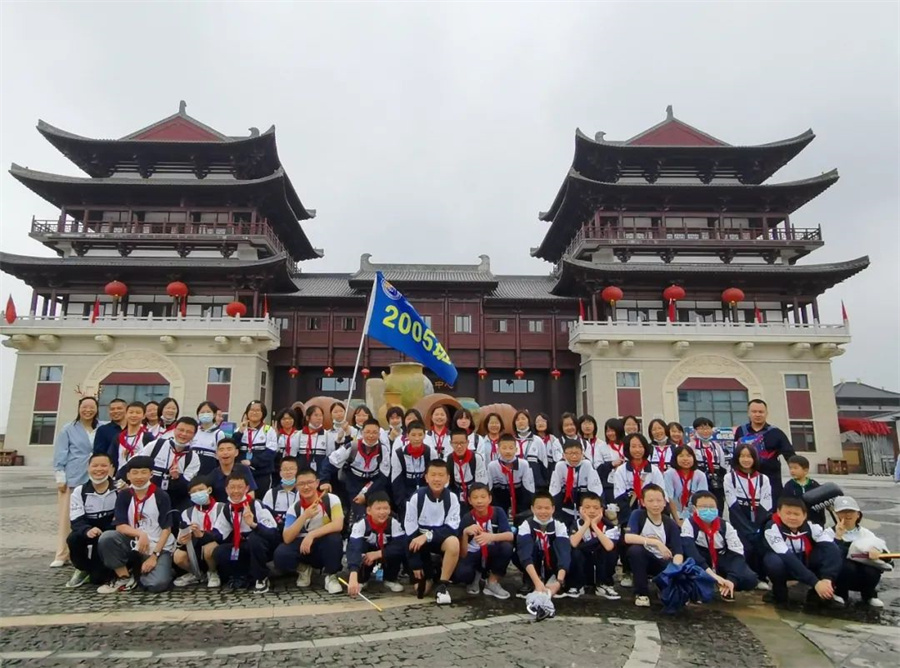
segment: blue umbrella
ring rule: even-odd
[[[660,599],[664,607],[664,612],[672,614],[680,610],[690,601],[707,603],[711,601],[716,590],[716,581],[692,559],[688,558],[681,564],[670,563],[654,580],[660,592]]]

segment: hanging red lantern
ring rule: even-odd
[[[125,296],[128,291],[127,287],[122,281],[115,280],[105,284],[104,293],[116,300],[117,300]]]
[[[330,378],[331,377],[332,377],[334,373],[334,369],[330,366],[326,366],[323,371],[325,376]]]
[[[525,372],[521,369],[517,369],[514,373],[514,375],[517,379],[521,380],[525,376]]]
[[[618,286],[607,286],[601,293],[601,298],[606,302],[613,306],[625,296],[623,292]]]
[[[553,380],[558,380],[561,376],[562,374],[560,370],[554,368],[550,373],[551,376]]]
[[[488,375],[488,371],[484,368],[480,368],[477,372],[477,374],[480,380],[484,380]]]
[[[246,315],[247,311],[246,305],[241,302],[237,301],[233,301],[226,305],[225,310],[226,314],[230,317],[242,317]]]
[[[732,287],[723,291],[722,296],[722,301],[727,302],[732,308],[739,302],[743,301],[745,297],[744,292],[738,288]]]
[[[174,298],[183,298],[187,296],[189,291],[188,286],[184,283],[180,281],[174,281],[169,283],[166,289],[167,295]]]
[[[293,366],[288,370],[288,374],[289,374],[291,378],[296,378],[299,374],[300,372],[298,368],[294,366]]]
[[[370,372],[369,368],[365,367],[363,367],[360,371],[360,373],[363,377],[364,379],[369,377],[370,373]]]
[[[669,302],[683,300],[686,294],[685,290],[681,286],[675,285],[671,285],[663,291],[663,298]]]

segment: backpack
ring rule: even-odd
[[[331,502],[329,494],[323,494],[319,502],[323,509],[326,516],[331,520]],[[299,518],[303,511],[299,497],[295,503],[294,508],[295,516]]]
[[[376,457],[376,465],[375,469],[364,474],[367,478],[374,477],[378,474],[383,459],[384,449],[383,444],[379,441],[378,446],[377,444],[378,450]],[[358,440],[356,443],[352,441],[343,447],[352,448],[354,449],[345,464],[345,468],[351,468],[359,453],[358,450]]]
[[[407,480],[406,450],[406,446],[403,446],[398,454],[398,458],[400,462],[402,477]],[[431,449],[425,445],[423,455],[425,463],[425,469],[426,471],[431,460],[430,453]],[[423,476],[424,478],[424,471]]]

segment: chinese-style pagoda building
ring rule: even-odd
[[[366,253],[354,273],[310,273],[298,264],[319,257],[302,226],[316,214],[303,206],[278,156],[274,128],[242,137],[226,136],[187,115],[183,102],[176,114],[118,140],[90,139],[39,122],[38,131],[88,175],[73,178],[12,166],[11,175],[54,207],[53,218],[32,220],[31,236],[57,252],[56,258],[0,254],[2,269],[34,288],[29,310],[0,330],[18,354],[6,446],[48,460],[54,433],[73,416],[76,393],[100,394],[102,411],[112,397],[146,400],[175,396],[186,415],[208,397],[238,420],[248,400],[262,396],[275,409],[318,394],[346,397],[374,274],[379,270],[409,297],[449,351],[460,373],[454,388],[432,379],[437,390],[484,404],[503,402],[558,417],[564,410],[591,411],[600,419],[625,414],[690,421],[702,414],[727,427],[742,421],[748,397],[767,398],[772,422],[790,429],[797,447],[818,460],[841,452],[829,361],[850,338],[846,325],[821,325],[816,300],[823,291],[868,266],[867,258],[831,265],[794,264],[823,243],[820,227],[794,227],[789,216],[838,180],[835,171],[803,181],[770,185],[763,183],[814,139],[811,131],[789,140],[758,146],[732,147],[670,116],[664,122],[623,143],[577,135],[574,163],[547,214],[548,232],[532,255],[554,263],[547,275],[494,275],[487,255],[472,265],[374,264]],[[364,345],[364,371],[378,374],[402,356],[373,341]],[[586,320],[577,322],[581,299]]]

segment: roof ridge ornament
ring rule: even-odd
[[[674,119],[674,116],[673,105],[669,104],[666,108],[666,120],[670,121]]]
[[[606,133],[603,131],[599,131],[595,133],[595,140],[596,142],[600,142],[602,143],[606,141],[605,138]]]
[[[370,258],[373,256],[369,253],[362,253],[360,260],[360,272],[370,271],[374,271],[375,268],[370,261]]]
[[[180,100],[178,114],[184,116],[182,115],[186,115],[186,101],[184,100]]]
[[[480,261],[476,271],[482,273],[491,273],[490,264],[490,256],[486,254],[482,254],[478,256]]]
[[[259,128],[255,127],[249,127],[250,137],[256,137],[260,136],[260,132]]]

